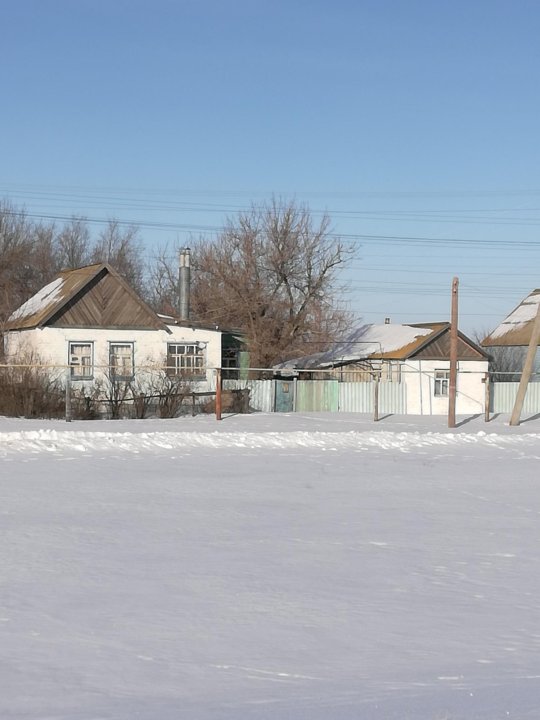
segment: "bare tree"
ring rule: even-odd
[[[244,330],[249,341],[252,366],[269,367],[277,362],[299,354],[308,354],[324,348],[331,340],[342,332],[349,318],[340,304],[339,272],[353,252],[331,233],[329,217],[325,216],[316,224],[307,206],[275,200],[261,207],[254,207],[227,221],[225,230],[214,239],[200,239],[193,247],[193,276],[191,302],[194,316],[201,321]],[[157,273],[163,282],[160,292],[163,299],[169,302],[174,295],[172,284],[175,275],[166,273]]]
[[[85,218],[73,216],[68,224],[66,224],[56,238],[56,251],[58,264],[63,268],[70,269],[77,268],[89,264],[91,260],[91,246],[89,229]]]
[[[0,202],[0,321],[5,321],[9,315],[22,301],[26,299],[33,287],[31,258],[33,249],[33,228],[24,211],[18,211],[10,202]]]
[[[122,228],[119,222],[113,219],[109,221],[105,229],[101,232],[92,252],[92,261],[97,262],[109,262],[121,276],[140,294],[146,294],[143,285],[144,266],[142,256],[142,245],[139,239],[137,227],[133,226]]]
[[[490,355],[490,362],[489,364],[492,380],[499,382],[518,382],[522,373],[525,357],[527,350],[527,346],[494,346],[488,345],[483,348]],[[482,347],[482,341],[489,336],[490,332],[483,329],[473,332],[473,338],[478,345]]]
[[[150,271],[150,296],[149,300],[152,306],[158,311],[173,315],[177,312],[178,306],[178,265],[177,267],[178,248],[176,247],[171,250],[167,244],[159,250]]]
[[[61,268],[74,268],[93,262],[108,262],[141,294],[146,295],[146,289],[143,285],[143,273],[142,244],[139,240],[137,228],[132,227],[122,228],[117,221],[111,220],[93,244],[85,218],[75,216],[58,231],[53,224],[31,221],[25,211],[14,206],[8,201],[0,201],[0,335],[5,322],[12,312],[42,287],[52,280]]]

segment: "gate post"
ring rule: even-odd
[[[66,371],[65,401],[65,418],[66,422],[71,422],[72,418],[71,393],[71,369],[69,366]]]
[[[222,398],[221,375],[221,369],[216,369],[216,391],[215,404],[216,420],[221,421],[222,403]]]
[[[379,373],[377,370],[375,374],[374,395],[374,422],[379,422]]]
[[[489,372],[486,372],[483,382],[485,383],[485,422],[490,422],[490,404],[491,394],[490,377]]]

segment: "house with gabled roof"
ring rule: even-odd
[[[445,414],[448,410],[450,364],[450,322],[406,324],[393,324],[388,322],[381,325],[369,324],[361,326],[340,342],[336,342],[328,351],[291,360],[276,367],[276,372],[282,375],[302,369],[312,371],[311,378],[336,378],[344,382],[376,381],[402,384],[407,414]],[[465,335],[458,332],[458,366],[456,408],[458,414],[483,413],[485,402],[485,380],[489,364],[489,355]]]
[[[64,271],[11,314],[4,328],[4,352],[8,363],[23,363],[28,357],[61,373],[67,369],[73,383],[90,384],[105,378],[126,381],[133,381],[140,369],[167,368],[167,374],[181,376],[203,387],[211,386],[214,381],[214,368],[221,367],[224,333],[221,329],[157,314],[144,301],[109,264],[100,263],[76,269]]]

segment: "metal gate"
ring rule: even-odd
[[[285,380],[277,379],[275,382],[275,412],[292,412],[294,409],[294,392],[295,384],[293,380]]]

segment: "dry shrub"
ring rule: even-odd
[[[65,391],[58,379],[53,378],[45,369],[29,361],[27,365],[15,366],[0,367],[0,415],[15,417],[38,418],[60,418],[65,416]]]
[[[181,376],[171,376],[166,373],[161,373],[155,381],[154,389],[158,397],[158,410],[160,418],[174,418],[179,414],[185,398],[191,394],[192,390],[189,382]]]
[[[85,388],[85,386],[71,390],[71,412],[73,420],[90,420],[99,419],[101,415],[100,411],[102,402],[100,396],[101,390],[100,386]]]
[[[231,390],[222,390],[222,396],[221,409],[223,413],[238,414],[246,414],[250,412],[249,407],[249,389],[235,389]],[[206,413],[215,413],[215,398],[201,406],[201,412]]]

